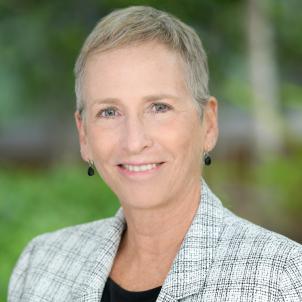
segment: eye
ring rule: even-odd
[[[106,118],[113,118],[119,115],[118,114],[118,113],[116,108],[112,107],[108,107],[108,108],[103,109],[98,112],[97,117]]]
[[[165,112],[172,109],[172,107],[171,106],[164,103],[156,103],[152,104],[152,110],[154,113],[158,113]]]

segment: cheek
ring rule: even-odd
[[[102,163],[108,161],[109,158],[112,153],[112,152],[117,145],[117,143],[115,140],[115,136],[112,130],[111,131],[105,130],[97,126],[92,126],[88,134],[88,143],[90,151],[94,160],[96,164],[102,165]]]
[[[164,141],[166,146],[173,152],[175,152],[175,155],[183,153],[188,156],[192,156],[197,153],[196,157],[201,155],[202,151],[203,143],[203,137],[202,128],[199,120],[192,119],[192,115],[187,116],[187,114],[182,117],[177,119],[171,120],[166,124],[162,126],[159,132]]]

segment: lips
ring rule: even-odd
[[[117,165],[125,170],[132,172],[142,172],[149,171],[154,169],[164,163],[162,162],[157,163],[153,162],[154,163],[150,162],[148,163],[139,163],[141,164],[135,163],[125,163]]]
[[[138,166],[149,165],[156,164],[157,165],[165,163],[163,162],[150,161],[146,162],[140,162],[142,163],[135,162],[137,163],[131,162],[125,162],[118,164],[118,166],[122,166],[126,165],[131,166]]]

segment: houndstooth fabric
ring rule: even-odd
[[[157,300],[159,302],[193,302],[202,301],[207,302],[222,301],[226,302],[275,301],[302,302],[302,246],[285,237],[264,229],[236,216],[225,208],[202,180],[202,193],[200,205],[170,270],[165,280]],[[39,236],[31,241],[23,252],[11,276],[8,301],[52,302],[96,302],[101,300],[102,292],[116,254],[125,224],[123,210],[119,209],[115,217],[67,228],[51,233]]]

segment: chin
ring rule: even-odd
[[[157,208],[163,205],[164,203],[163,194],[154,194],[154,190],[153,192],[148,192],[144,191],[136,190],[136,192],[132,192],[131,194],[122,194],[121,198],[119,198],[123,206],[139,209],[148,209]]]

